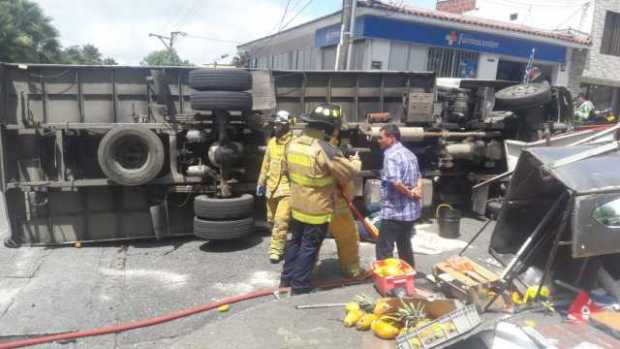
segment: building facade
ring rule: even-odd
[[[592,43],[588,50],[575,50],[572,54],[572,65],[569,78],[569,87],[573,92],[580,91],[586,93],[592,101],[597,109],[611,108],[617,114],[620,110],[620,0],[594,0],[594,6],[592,26],[590,33]]]
[[[350,54],[348,70],[435,71],[439,77],[455,77],[489,79],[521,80],[528,61],[533,56],[534,63],[542,68],[552,84],[568,86],[571,69],[571,61],[576,53],[589,48],[589,37],[563,32],[546,31],[509,23],[432,10],[393,6],[377,1],[358,1],[355,10],[353,30],[354,41]],[[277,34],[256,40],[239,46],[240,50],[248,52],[251,58],[251,67],[256,68],[295,70],[335,70],[341,31],[341,13],[337,12]]]

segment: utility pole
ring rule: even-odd
[[[343,0],[343,4],[341,20],[341,27],[340,40],[337,48],[336,55],[335,70],[344,70],[348,69],[347,65],[347,61],[349,61],[350,50],[352,42],[352,34],[353,26],[352,28],[353,10],[354,4],[352,4],[358,0]]]
[[[166,36],[158,34],[150,33],[149,32],[149,37],[155,37],[159,39],[170,52],[174,49],[174,44],[178,36],[185,36],[188,34],[187,33],[179,31],[172,31],[174,32],[170,32],[170,36]]]

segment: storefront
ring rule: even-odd
[[[563,72],[563,68],[567,63],[567,47],[559,44],[466,30],[458,30],[453,27],[443,26],[371,15],[357,17],[354,34],[357,43],[369,42],[372,44],[358,45],[371,52],[353,52],[358,56],[367,56],[366,64],[358,65],[355,69],[382,69],[397,70],[413,66],[422,66],[425,70],[434,71],[441,77],[454,77],[517,80],[522,79],[528,60],[533,56],[535,64],[541,67],[549,79],[553,79]],[[325,51],[334,51],[339,39],[340,24],[317,29],[315,36],[315,47]],[[409,45],[417,48],[415,57],[411,57],[411,50],[401,50],[402,45]],[[404,55],[408,55],[409,64],[394,64],[399,61],[398,56],[405,60]],[[377,51],[377,47],[388,51],[382,53]],[[418,65],[411,63],[412,58],[418,61]],[[331,66],[331,62],[322,66]]]

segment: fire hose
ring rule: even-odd
[[[97,336],[127,331],[139,328],[152,326],[215,309],[221,306],[272,295],[277,292],[288,292],[290,288],[273,288],[254,291],[231,297],[203,305],[180,310],[175,312],[151,318],[87,330],[48,335],[35,338],[22,339],[8,342],[0,343],[0,349],[10,349],[61,341],[73,340],[80,338]],[[321,284],[316,288],[325,289],[347,286],[366,282],[364,278],[354,278],[352,279],[344,279]]]

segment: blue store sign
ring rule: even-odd
[[[500,54],[525,58],[529,58],[532,49],[536,49],[536,59],[561,63],[565,63],[566,47],[558,45],[485,33],[457,30],[445,27],[372,16],[363,16],[356,19],[355,37],[377,38],[409,42],[434,46]],[[340,30],[340,25],[336,25],[317,30],[315,37],[316,47],[320,47],[337,44],[339,40]]]

